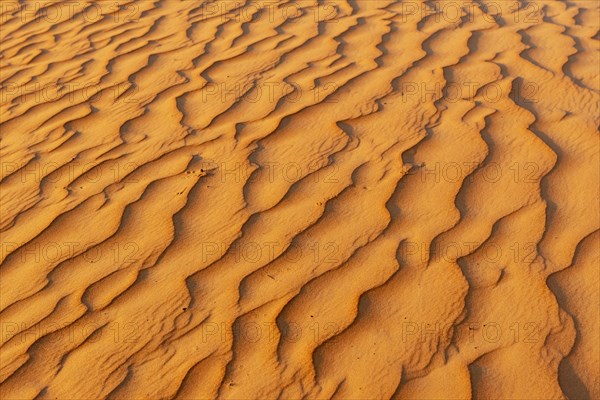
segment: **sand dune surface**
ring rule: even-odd
[[[232,0],[1,0],[0,4],[1,66],[0,297],[0,398],[5,399],[472,399],[599,399],[600,395],[600,2],[593,0]]]

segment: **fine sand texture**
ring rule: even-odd
[[[600,399],[600,2],[596,0],[135,0],[0,0],[1,67],[0,296],[0,398],[5,399],[424,399]]]

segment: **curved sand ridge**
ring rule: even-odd
[[[2,337],[0,352],[0,395],[3,399],[178,398],[186,399],[365,398],[439,399],[444,398],[600,398],[599,165],[599,4],[594,1],[387,1],[379,0],[225,1],[157,0],[106,2],[41,1],[1,2],[1,234],[0,301]]]

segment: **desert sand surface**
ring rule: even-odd
[[[5,399],[600,399],[600,114],[600,5],[599,1],[241,0],[0,1],[1,134],[0,398]]]

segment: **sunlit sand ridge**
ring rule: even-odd
[[[450,1],[390,0],[204,1],[200,0],[62,1],[4,0],[0,1],[1,133],[0,398],[5,399],[381,399],[600,399],[600,217],[599,198],[600,4],[596,1]]]

